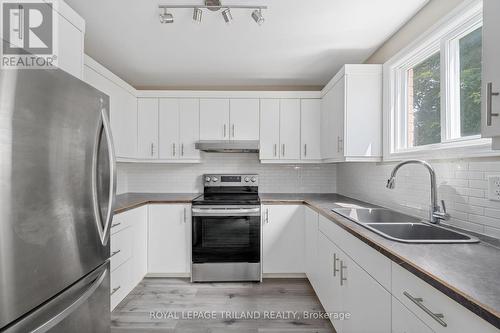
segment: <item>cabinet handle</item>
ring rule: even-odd
[[[184,156],[184,145],[182,142],[181,147],[181,156]]]
[[[403,294],[421,309],[437,322],[444,327],[447,327],[447,323],[443,320],[444,316],[442,313],[435,313],[433,312],[425,306],[423,304],[423,298],[414,297],[410,294],[404,290]]]
[[[274,157],[277,157],[277,144],[274,144]]]
[[[122,224],[120,223],[114,223],[116,224],[112,224],[111,227],[112,228],[116,227]]]
[[[492,106],[492,97],[495,96],[499,96],[500,94],[499,92],[493,92],[493,82],[492,84],[491,82],[487,84],[487,103],[486,107],[487,113],[487,126],[491,126],[492,124],[492,117],[498,117],[500,113],[493,113]]]
[[[339,259],[336,254],[337,253],[334,253],[333,258],[333,276],[335,277],[339,271],[339,269],[337,267],[337,263],[339,260]]]
[[[111,296],[117,292],[121,287],[122,286],[117,286],[119,287],[114,288],[110,294],[110,296]]]
[[[121,250],[119,250],[112,252],[112,253],[110,257],[112,257],[117,254],[121,252]]]
[[[347,279],[344,275],[344,270],[348,268],[347,267],[346,264],[345,266],[343,260],[340,260],[340,285],[343,286],[345,280],[346,282],[347,280]]]
[[[224,124],[223,127],[223,138],[226,138],[226,124]]]
[[[151,156],[154,156],[154,143],[151,143]]]
[[[183,211],[183,219],[184,223],[187,223],[187,218],[186,209],[184,206]]]
[[[265,221],[267,225],[269,222],[269,208],[266,208],[266,216]]]
[[[285,144],[282,144],[282,155],[284,158],[285,154]]]
[[[233,140],[235,136],[235,126],[236,125],[232,124],[232,136]]]
[[[175,157],[176,153],[176,145],[174,142],[172,146],[173,148],[172,152],[174,157]]]
[[[304,157],[307,157],[307,144],[304,144]]]

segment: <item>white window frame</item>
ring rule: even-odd
[[[484,139],[479,135],[460,137],[460,112],[455,111],[460,108],[460,65],[458,57],[459,39],[482,25],[482,0],[471,0],[465,2],[432,27],[420,37],[398,53],[384,65],[384,160],[398,160],[410,158],[420,158],[433,159],[475,157],[484,156],[498,156],[500,153],[491,150],[491,139]],[[407,147],[408,132],[407,125],[407,71],[429,57],[440,51],[441,87],[441,143],[411,147]]]

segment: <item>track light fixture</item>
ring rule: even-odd
[[[164,24],[169,23],[173,23],[174,21],[174,19],[172,14],[167,12],[167,8],[163,8],[163,12],[164,13],[160,14],[160,23]]]
[[[167,10],[174,9],[193,9],[193,21],[200,23],[202,19],[203,9],[207,9],[215,12],[220,11],[223,18],[226,23],[230,23],[233,19],[231,9],[249,9],[253,10],[251,16],[256,23],[260,25],[264,23],[264,18],[261,11],[267,9],[267,6],[249,5],[222,5],[220,0],[204,0],[203,4],[197,5],[188,4],[186,5],[159,5],[159,7],[163,12],[160,16],[160,23],[173,23],[174,19],[172,14],[167,12]]]
[[[230,22],[231,24],[232,19],[233,19],[229,8],[227,8],[222,11],[222,16],[225,22],[229,24]]]
[[[194,8],[193,13],[193,19],[196,23],[200,23],[202,19],[202,13],[203,13],[201,9],[199,8]]]
[[[262,14],[261,9],[257,9],[253,11],[251,15],[254,20],[257,24],[261,25],[263,24],[265,20]]]

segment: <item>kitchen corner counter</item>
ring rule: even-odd
[[[114,212],[116,214],[122,213],[129,210],[148,204],[162,204],[160,203],[171,204],[181,203],[190,204],[193,199],[200,195],[199,193],[124,193],[116,196],[116,202]]]
[[[390,259],[397,264],[409,271],[496,327],[500,329],[500,241],[492,238],[465,231],[479,238],[481,242],[477,244],[413,244],[396,242],[382,237],[354,222],[334,213],[331,209],[344,207],[355,208],[372,208],[377,206],[336,194],[268,194],[260,194],[261,202],[266,205],[281,204],[304,204],[317,212]]]

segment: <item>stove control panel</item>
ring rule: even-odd
[[[217,186],[221,187],[238,186],[258,186],[258,175],[254,174],[242,174],[244,175],[236,174],[207,174],[203,176],[204,182],[204,186],[209,186],[213,187]]]

